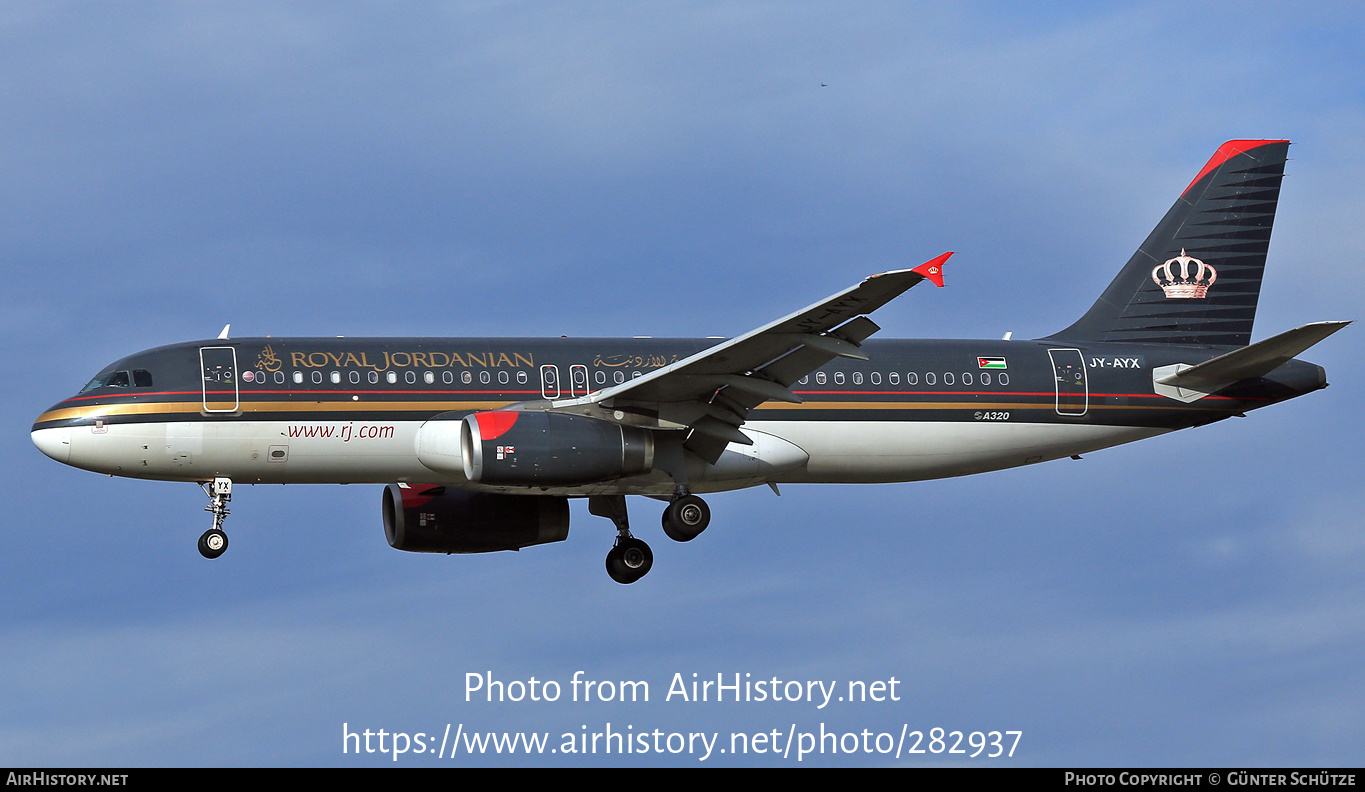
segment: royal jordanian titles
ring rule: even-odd
[[[1293,358],[1348,323],[1318,321],[1251,344],[1252,329],[1289,141],[1236,140],[1221,146],[1091,308],[1071,326],[1038,340],[869,340],[879,328],[868,315],[925,279],[940,287],[948,252],[916,268],[877,274],[816,304],[733,339],[277,338],[219,338],[155,348],[118,360],[36,419],[31,438],[44,454],[68,465],[111,475],[201,484],[213,525],[198,541],[201,554],[216,559],[229,544],[223,527],[235,483],[383,483],[382,521],[389,544],[402,551],[451,553],[514,550],[567,538],[570,498],[587,498],[590,513],[612,520],[617,536],[605,564],[614,581],[632,583],[651,570],[653,553],[629,528],[626,495],[663,500],[662,528],[672,540],[691,541],[709,526],[711,511],[699,494],[763,485],[829,482],[902,482],[973,474],[1063,458],[1227,418],[1326,387],[1324,369]]]

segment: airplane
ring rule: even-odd
[[[870,340],[880,328],[867,316],[925,279],[941,287],[948,252],[912,269],[883,272],[792,314],[731,339],[323,338],[229,338],[227,326],[217,338],[153,348],[118,360],[36,419],[31,439],[44,454],[68,465],[114,476],[198,483],[205,491],[213,525],[198,540],[202,556],[217,559],[229,545],[223,527],[235,484],[383,483],[382,518],[387,542],[398,550],[451,554],[514,550],[568,538],[570,498],[587,498],[589,513],[612,520],[618,534],[605,562],[612,580],[632,584],[652,569],[653,550],[630,532],[626,495],[663,500],[662,531],[679,543],[696,539],[712,520],[704,494],[764,485],[833,482],[903,482],[969,475],[1068,457],[1236,416],[1328,386],[1324,368],[1294,358],[1350,322],[1315,322],[1251,344],[1251,334],[1289,140],[1235,140],[1223,143],[1084,316],[1056,334],[1030,340]]]

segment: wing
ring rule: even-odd
[[[914,269],[893,271],[871,276],[860,283],[797,312],[636,379],[575,399],[553,401],[551,411],[574,413],[659,429],[688,431],[685,447],[714,464],[729,443],[753,444],[740,429],[752,409],[768,400],[802,402],[790,389],[793,384],[836,357],[867,360],[859,345],[880,328],[867,315],[926,278],[942,287],[942,266],[953,253],[948,252]]]

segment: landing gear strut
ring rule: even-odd
[[[217,559],[228,547],[228,538],[221,526],[230,512],[226,504],[231,501],[232,484],[231,479],[224,477],[215,477],[209,486],[201,483],[201,487],[209,497],[210,503],[204,508],[213,515],[213,527],[200,536],[198,543],[199,552],[206,558]]]
[[[589,498],[589,513],[611,519],[616,526],[618,534],[615,544],[606,557],[606,570],[613,580],[622,584],[633,583],[649,572],[653,561],[652,551],[646,542],[631,536],[624,494],[605,496],[593,496]]]

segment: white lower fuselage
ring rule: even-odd
[[[366,422],[348,421],[293,423],[239,420],[135,423],[34,430],[34,443],[51,457],[80,468],[117,476],[174,481],[205,481],[221,475],[240,483],[437,483],[493,491],[570,495],[613,493],[666,496],[673,492],[674,480],[659,472],[633,478],[572,487],[501,488],[472,485],[461,476],[438,472],[421,464],[416,443],[423,421]],[[913,481],[966,475],[1070,456],[1165,433],[1161,428],[1023,422],[849,421],[752,421],[743,429],[756,443],[749,447],[732,444],[714,467],[698,461],[688,472],[694,490],[701,492],[730,490],[767,483],[859,483]]]

